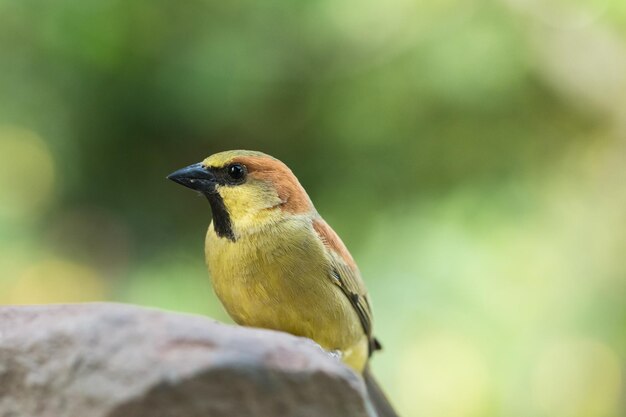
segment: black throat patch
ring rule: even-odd
[[[211,207],[214,229],[219,238],[226,238],[234,242],[236,240],[232,228],[230,216],[228,211],[221,196],[218,192],[204,193],[207,198]]]

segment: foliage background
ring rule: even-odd
[[[505,416],[596,417],[625,415],[624,376],[626,349],[626,2],[619,0],[401,0],[225,1],[106,0],[74,1],[0,0],[0,304],[113,300],[205,314],[228,321],[211,291],[202,259],[203,234],[210,218],[207,203],[164,179],[169,172],[226,148],[260,149],[285,161],[296,172],[320,211],[346,241],[360,265],[373,297],[378,335],[386,347],[372,365],[404,417]]]

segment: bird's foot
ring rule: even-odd
[[[343,356],[343,352],[337,349],[334,350],[328,351],[325,352],[329,355],[329,356],[337,360],[341,361]]]

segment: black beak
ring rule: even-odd
[[[200,163],[197,163],[178,170],[167,176],[166,178],[191,189],[206,193],[215,192],[216,178],[214,174]]]

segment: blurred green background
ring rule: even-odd
[[[210,218],[208,203],[165,179],[166,174],[218,151],[236,148],[261,150],[282,159],[294,170],[322,213],[354,253],[373,297],[377,335],[386,347],[372,364],[403,417],[509,416],[590,417],[625,415],[626,299],[626,2],[622,0],[409,0],[217,1],[111,0],[69,1],[0,0],[0,303],[11,304],[113,300],[203,314],[228,321],[211,290],[203,262],[203,237]]]

